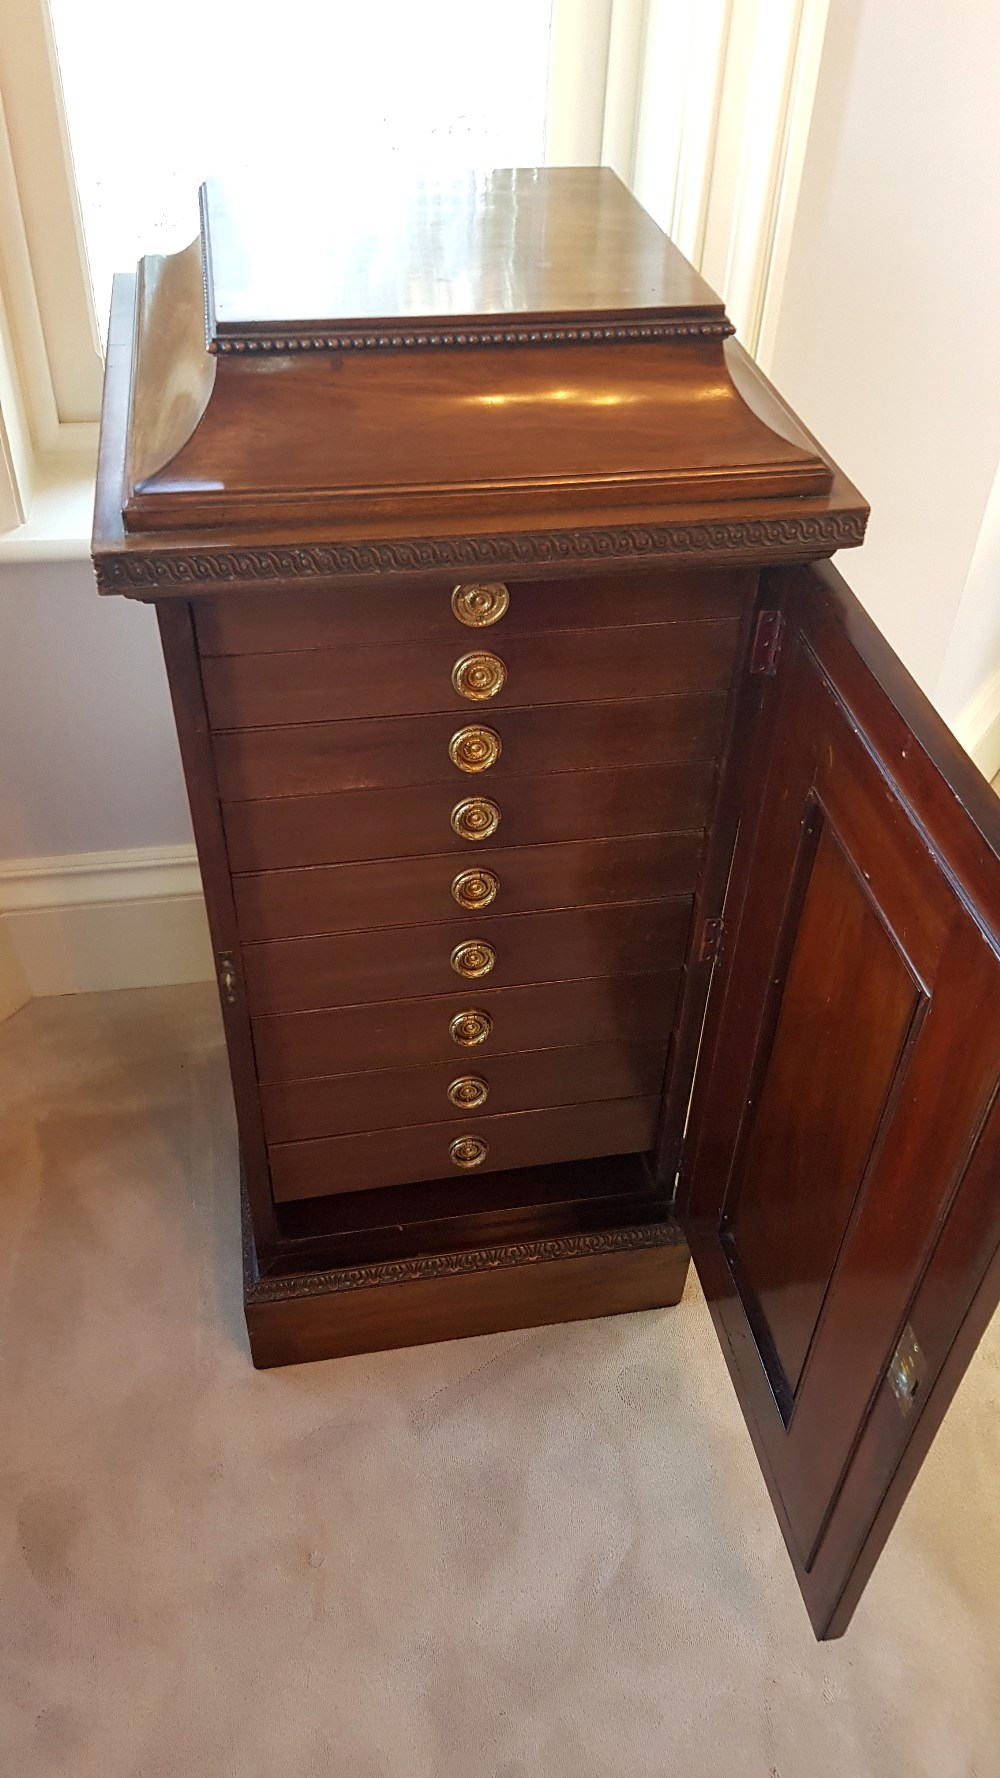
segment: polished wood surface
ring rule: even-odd
[[[502,522],[515,503],[522,523],[546,523],[555,508],[581,522],[595,502],[642,510],[672,499],[826,498],[833,490],[833,472],[824,461],[760,424],[728,377],[722,341],[678,343],[671,378],[663,380],[662,348],[635,344],[623,364],[617,347],[560,345],[556,364],[528,348],[523,363],[489,370],[474,353],[385,356],[361,353],[327,358],[321,383],[311,356],[272,357],[272,374],[262,379],[252,358],[221,362],[204,415],[188,440],[161,469],[135,485],[124,510],[129,529],[182,530],[232,523],[253,532],[282,521],[309,527],[332,519],[355,530],[402,518],[412,526]],[[559,416],[560,454],[554,461],[551,440]]]
[[[273,1248],[276,1238],[273,1200],[248,1005],[238,989],[238,960],[241,938],[230,872],[190,608],[177,604],[158,609],[157,615],[185,781],[192,817],[212,945],[217,969],[221,958],[233,958],[236,970],[234,990],[220,994],[220,1002],[238,1123],[243,1186],[262,1252]]]
[[[419,569],[439,560],[482,560],[482,537],[502,538],[501,555],[529,569],[535,532],[548,561],[565,550],[593,553],[574,533],[626,522],[632,528],[599,544],[640,556],[668,548],[692,556],[719,543],[702,530],[706,520],[728,524],[721,546],[784,551],[861,540],[864,504],[784,407],[744,379],[737,390],[725,348],[731,328],[718,301],[608,171],[551,169],[491,177],[435,193],[420,187],[378,234],[361,264],[351,256],[351,193],[343,187],[318,231],[314,209],[294,254],[274,255],[271,224],[260,208],[242,225],[220,197],[206,196],[200,246],[142,269],[136,299],[134,360],[116,506],[99,499],[98,557],[106,582],[143,593],[170,580],[252,582],[258,562],[272,579],[324,570]],[[141,559],[141,537],[152,531],[169,540],[151,577]],[[305,538],[344,542],[346,550],[316,559],[300,548]],[[664,505],[675,510],[680,533],[659,539]],[[257,543],[257,555],[233,551],[233,532]],[[204,287],[209,334],[199,335]],[[752,506],[767,503],[767,529]],[[376,312],[395,302],[393,321]]]
[[[389,1117],[396,1126],[446,1120],[474,1125],[479,1112],[462,1109],[449,1099],[449,1088],[458,1080],[474,1078],[485,1090],[481,1108],[495,1115],[534,1106],[576,1105],[599,1100],[659,1096],[667,1055],[659,1043],[616,1040],[584,1045],[450,1059],[442,1063],[261,1085],[261,1096],[268,1139],[276,1143],[376,1129]]]
[[[613,629],[579,630],[507,637],[497,631],[459,633],[452,639],[427,644],[392,641],[355,649],[337,646],[298,652],[208,658],[202,663],[206,700],[213,729],[223,730],[382,717],[400,717],[446,711],[463,720],[485,719],[506,707],[640,698],[726,690],[731,675],[736,623],[694,621]],[[455,686],[456,667],[467,657],[484,654],[500,664],[498,689],[478,697]]]
[[[213,735],[212,748],[221,793],[227,802],[312,795],[325,792],[460,781],[449,759],[449,744],[463,726],[483,726],[497,732],[488,708],[424,717],[316,724],[223,732]],[[726,698],[718,693],[689,696],[510,709],[504,713],[501,754],[495,765],[474,782],[487,791],[508,777],[524,778],[541,770],[550,775],[603,768],[656,766],[673,762],[714,760],[723,728]]]
[[[457,1137],[468,1134],[484,1145],[483,1173],[613,1154],[647,1151],[655,1136],[659,1095],[641,1099],[624,1099],[485,1116],[456,1125],[453,1121],[402,1128],[379,1128],[370,1132],[272,1145],[270,1152],[275,1195],[279,1201],[380,1187],[388,1177],[402,1184],[454,1174],[456,1193],[462,1192],[466,1174],[454,1168],[449,1158]]]
[[[723,316],[721,302],[608,168],[529,168],[495,170],[436,181],[428,178],[340,188],[336,234],[318,230],[312,196],[286,188],[270,206],[261,191],[207,180],[203,197],[204,234],[211,268],[212,320],[215,339],[249,339],[280,324],[286,333],[312,335],[360,322],[359,333],[427,321],[442,324],[496,315],[529,318],[561,315],[581,322],[641,313],[650,318],[692,314],[709,321]]]
[[[499,884],[494,902],[474,912],[480,923],[499,915],[643,901],[689,893],[694,887],[702,845],[700,831],[677,834],[654,834],[614,840],[526,846],[508,849],[481,846],[458,858],[452,853],[409,859],[266,872],[235,877],[234,890],[244,942],[398,925],[402,914],[415,925],[454,917],[456,903],[453,888],[460,871],[491,872]]]
[[[453,775],[445,784],[225,804],[224,816],[231,863],[236,872],[252,872],[324,864],[419,856],[430,847],[466,858],[482,849],[485,840],[468,837],[456,812],[465,801],[491,809],[490,820],[498,822],[493,838],[510,847],[637,835],[664,826],[683,832],[701,828],[706,820],[714,782],[714,763],[708,759],[696,763],[625,771],[570,772],[512,780],[462,783]]]
[[[263,1082],[354,1072],[362,1059],[371,1068],[390,1069],[453,1060],[456,1073],[479,1068],[494,1054],[566,1043],[661,1041],[670,1030],[678,976],[644,974],[534,984],[523,988],[492,989],[487,982],[457,983],[451,995],[330,1008],[293,1014],[259,1015],[252,1021],[259,1079]],[[452,1019],[468,1009],[484,1013],[492,1026],[486,1039],[468,1048],[456,1043],[449,1032]]]
[[[863,1545],[867,1570],[886,1531],[885,1491],[921,1425],[922,1411],[1000,1240],[1000,1215],[985,1159],[1000,1148],[1000,808],[969,781],[968,763],[836,576],[775,580],[787,626],[779,670],[757,726],[752,777],[726,908],[722,982],[712,1001],[683,1171],[685,1216],[694,1252],[814,1623],[821,1634],[843,1630],[857,1595],[854,1567]],[[907,1413],[888,1384],[892,1356],[912,1328],[927,1372]]]
[[[101,587],[158,604],[223,999],[246,1186],[245,1298],[255,1362],[283,1362],[677,1300],[687,1255],[668,1208],[680,1166],[686,1225],[746,1418],[818,1633],[842,1630],[999,1291],[1000,823],[996,804],[835,575],[766,563],[805,563],[862,540],[866,505],[731,338],[721,308],[606,175],[584,171],[498,178],[388,207],[364,264],[346,210],[282,255],[263,216],[243,236],[210,197],[202,243],[116,286],[93,549]],[[912,1335],[915,1394],[889,1375]],[[206,344],[198,285],[206,272],[210,312]]]
[[[425,584],[401,585],[380,578],[366,585],[327,584],[313,591],[296,590],[279,599],[260,591],[204,598],[195,606],[195,623],[201,657],[292,652],[330,648],[331,621],[344,648],[385,643],[451,641],[477,634],[454,616],[453,591],[495,577],[439,573]],[[531,635],[541,632],[670,623],[678,620],[737,621],[756,580],[753,571],[727,568],[616,570],[612,563],[596,581],[579,573],[501,580],[509,598],[503,617],[478,632],[486,637]]]
[[[252,1247],[248,1245],[246,1312],[254,1363],[263,1368],[448,1339],[655,1308],[681,1301],[689,1256],[672,1223],[626,1225],[622,1235],[640,1237],[636,1245],[602,1246],[597,1238],[552,1237],[505,1246],[508,1264],[497,1264],[497,1248],[467,1250],[461,1264],[433,1266],[418,1259],[393,1261],[382,1273],[372,1267],[360,1279],[356,1267],[311,1274],[308,1292],[293,1274],[256,1279]],[[641,1245],[647,1233],[655,1240]]]
[[[573,908],[527,915],[491,915],[487,928],[481,916],[458,913],[448,922],[244,944],[243,965],[246,994],[252,1013],[293,1012],[366,1000],[394,1000],[456,991],[463,979],[451,959],[462,942],[487,940],[495,959],[483,978],[491,989],[610,974],[639,974],[680,968],[684,960],[691,920],[691,897],[677,896],[666,900]]]

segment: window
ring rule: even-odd
[[[273,183],[276,174],[310,193],[318,215],[357,174],[417,165],[437,174],[537,163],[545,159],[552,0],[422,0],[364,0],[364,4],[287,0],[278,9],[263,0],[173,0],[168,13],[125,0],[50,0],[98,316],[104,326],[113,272],[131,268],[146,251],[176,251],[197,233],[197,189],[207,173]]]
[[[767,358],[818,71],[828,0],[504,0],[291,0],[265,10],[261,0],[174,0],[166,12],[125,0],[0,0],[0,553],[85,552],[102,377],[102,343],[112,275],[151,251],[174,251],[196,235],[196,189],[207,172],[251,179],[281,167],[312,191],[318,214],[358,171],[422,166],[436,173],[538,162],[611,165],[722,293],[749,349]]]

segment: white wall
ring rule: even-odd
[[[1000,356],[996,343],[1000,298],[1000,11],[995,0],[963,0],[962,6],[938,6],[930,0],[837,0],[831,7],[773,358],[766,367],[776,384],[872,503],[871,533],[862,551],[846,553],[838,563],[917,679],[951,720],[1000,663],[1000,548],[972,568],[1000,458]]]
[[[1000,375],[995,335],[1000,302],[1000,11],[995,0],[970,0],[949,9],[919,0],[836,0],[830,9],[787,267],[767,371],[872,502],[871,536],[861,552],[844,553],[841,566],[915,675],[953,722],[973,708],[982,731],[1000,748]],[[0,957],[9,999],[22,993],[8,954],[36,993],[114,979],[187,979],[211,967],[190,849],[190,827],[153,613],[121,599],[100,600],[84,562],[0,568],[0,913],[8,916]],[[618,61],[627,49],[631,84],[657,108],[655,19],[685,14],[688,61],[705,62],[718,8],[616,0]],[[108,884],[130,884],[131,912],[112,918]],[[90,975],[71,956],[82,928],[94,934]],[[652,155],[632,128],[629,153]],[[56,968],[56,924],[68,938]],[[51,870],[17,868],[42,858]],[[607,25],[608,0],[593,0]]]
[[[4,565],[0,570],[0,860],[180,844],[191,841],[191,828],[153,610],[130,601],[98,596],[89,563],[55,562]]]
[[[212,957],[155,618],[150,609],[119,599],[100,599],[88,563],[6,564],[0,571],[0,1019],[35,995],[200,980],[212,974]]]

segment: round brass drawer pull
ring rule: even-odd
[[[492,1020],[489,1014],[481,1010],[474,1009],[454,1015],[449,1024],[449,1032],[453,1042],[462,1047],[474,1047],[486,1040],[492,1029]]]
[[[455,947],[451,954],[451,966],[456,973],[468,979],[479,978],[489,973],[494,967],[496,960],[496,952],[493,946],[485,941],[465,941]]]
[[[454,616],[462,623],[470,627],[487,627],[499,621],[505,614],[509,605],[509,590],[503,583],[474,583],[456,585],[451,596],[451,605]]]
[[[454,1140],[449,1146],[449,1155],[452,1162],[456,1167],[466,1170],[474,1168],[482,1164],[488,1153],[488,1144],[483,1138],[476,1136],[466,1136]]]
[[[487,798],[475,797],[464,799],[457,804],[451,814],[451,825],[457,836],[470,841],[479,841],[490,837],[497,831],[501,817],[497,804]]]
[[[466,726],[457,731],[449,741],[449,755],[453,764],[465,773],[477,773],[487,770],[495,764],[502,751],[501,738],[490,728],[478,726]]]
[[[488,1083],[481,1077],[469,1075],[459,1077],[452,1081],[447,1090],[448,1099],[453,1106],[465,1110],[477,1109],[486,1102],[489,1092]]]
[[[455,690],[462,696],[473,701],[485,701],[494,697],[502,690],[507,678],[507,667],[497,656],[487,652],[474,652],[461,657],[456,663],[452,671],[452,682]]]
[[[500,881],[497,875],[489,870],[470,869],[457,873],[452,884],[452,896],[458,905],[467,910],[474,911],[487,907],[495,900],[500,888]]]

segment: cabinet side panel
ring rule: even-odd
[[[238,925],[190,605],[172,601],[157,603],[157,613],[202,877],[218,980],[223,953],[232,958],[230,985],[219,990],[235,1102],[241,1152],[258,1256],[264,1264],[275,1244],[274,1208],[258,1088],[255,1054],[244,988]]]
[[[738,579],[745,592],[721,738],[716,752],[713,787],[700,861],[676,1018],[673,1062],[669,1074],[657,1147],[657,1176],[671,1198],[685,1130],[713,965],[700,943],[706,923],[721,916],[748,770],[748,739],[761,695],[759,679],[748,678],[747,669],[752,629],[759,603],[756,595],[759,576],[742,574]]]

